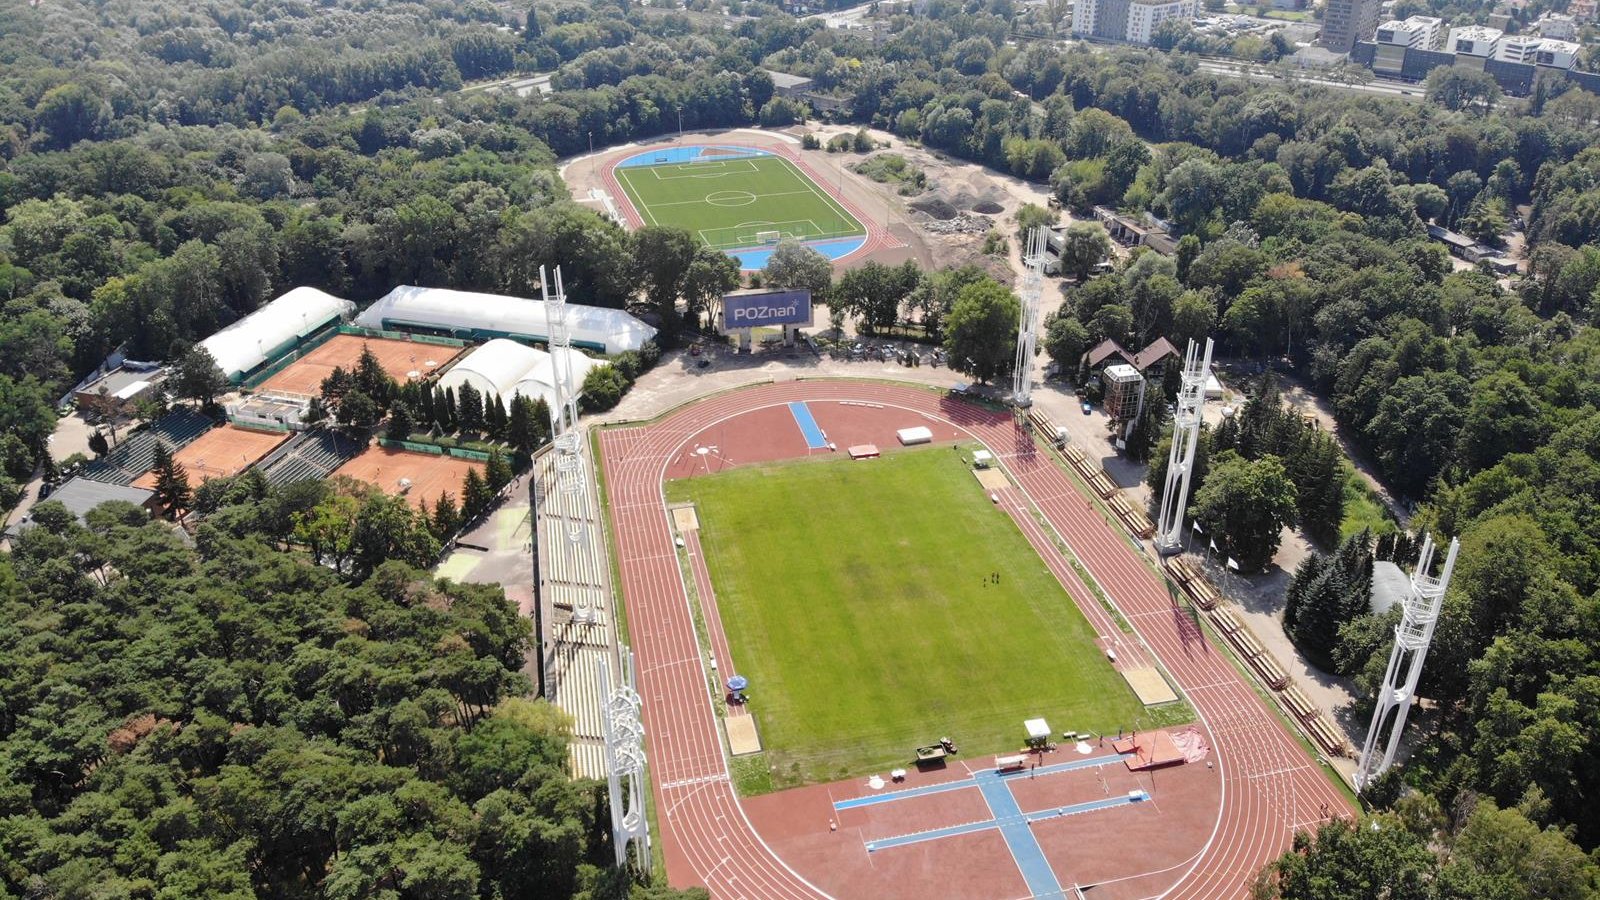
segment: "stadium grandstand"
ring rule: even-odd
[[[306,480],[324,480],[350,460],[361,454],[368,444],[365,440],[356,440],[328,428],[315,428],[297,434],[288,442],[280,446],[257,464],[269,483],[275,486]]]
[[[549,352],[529,347],[508,339],[493,339],[478,347],[444,373],[438,381],[438,386],[459,392],[462,386],[469,384],[485,397],[497,396],[507,403],[516,393],[535,400],[542,397],[550,407],[553,415],[557,407],[554,384],[555,357]],[[581,385],[586,376],[599,362],[576,351],[567,351],[572,384]]]
[[[153,466],[157,443],[162,443],[172,450],[176,450],[188,444],[212,428],[217,423],[201,413],[187,407],[177,407],[144,430],[131,434],[102,458],[86,464],[80,474],[89,480],[118,485],[130,485]]]
[[[264,366],[355,311],[354,304],[316,289],[304,286],[295,288],[199,343],[211,354],[230,383],[239,385]]]
[[[473,341],[503,338],[526,344],[549,344],[549,327],[544,301],[498,295],[400,285],[355,317],[356,324],[371,329],[431,334]],[[625,311],[568,303],[566,316],[573,346],[606,354],[639,349],[656,334],[656,330]]]

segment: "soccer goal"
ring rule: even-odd
[[[756,232],[757,243],[764,244],[775,244],[779,242],[781,234],[780,230],[765,230]]]

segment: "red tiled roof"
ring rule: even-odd
[[[1158,337],[1132,358],[1132,363],[1135,368],[1142,372],[1155,363],[1160,361],[1168,356],[1179,356],[1178,351],[1174,345],[1164,337]]]

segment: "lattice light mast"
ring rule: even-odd
[[[550,290],[551,279],[541,265],[541,288],[546,310],[552,366],[552,379],[556,402],[553,411],[554,450],[559,493],[563,495],[560,503],[570,555],[579,558],[590,551],[590,515],[583,441],[577,427],[579,389],[572,381],[570,330],[566,319],[565,298],[560,267],[553,269],[554,295]],[[585,595],[581,594],[573,609],[573,621],[580,623],[594,622],[595,612]]]
[[[1212,339],[1205,340],[1203,355],[1195,340],[1189,340],[1177,401],[1169,459],[1155,539],[1158,550],[1175,553],[1181,545],[1183,521],[1200,433],[1206,386],[1211,375]]]
[[[1043,226],[1038,226],[1028,233],[1023,258],[1025,272],[1021,293],[1021,307],[1013,381],[1012,398],[1014,406],[1020,411],[1028,409],[1031,405],[1032,372],[1039,324],[1039,309],[1043,284],[1043,270],[1049,230]]]
[[[619,649],[623,683],[612,686],[609,662],[602,658],[598,663],[601,693],[604,699],[603,726],[613,842],[617,867],[627,865],[630,844],[634,855],[634,863],[641,871],[648,871],[651,864],[649,830],[645,810],[644,783],[646,759],[643,747],[643,726],[640,718],[641,700],[634,687],[634,667],[632,653],[624,644]]]
[[[1430,575],[1437,546],[1429,533],[1425,538],[1417,566],[1411,577],[1411,588],[1403,604],[1402,622],[1395,629],[1395,640],[1373,718],[1358,763],[1356,786],[1359,791],[1385,773],[1392,764],[1431,642],[1444,596],[1450,582],[1459,549],[1459,539],[1452,539],[1439,576]],[[1381,759],[1375,759],[1381,734],[1392,713]]]

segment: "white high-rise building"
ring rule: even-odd
[[[1565,15],[1551,12],[1545,15],[1537,23],[1539,34],[1543,37],[1564,41],[1571,41],[1576,39],[1578,34],[1578,27],[1576,19],[1571,15]]]
[[[1528,35],[1504,36],[1496,46],[1495,59],[1507,62],[1554,67],[1562,69],[1574,68],[1581,46],[1575,43]]]
[[[1443,32],[1443,24],[1441,19],[1434,17],[1415,15],[1403,20],[1392,20],[1379,25],[1375,34],[1375,43],[1382,45],[1389,45],[1426,50],[1438,50]]]
[[[1486,59],[1495,57],[1497,48],[1504,35],[1502,30],[1475,25],[1471,26],[1454,27],[1450,30],[1446,51],[1452,54]]]
[[[1149,44],[1159,23],[1171,19],[1192,19],[1197,13],[1199,0],[1076,0],[1073,14],[1072,33],[1077,36],[1102,38],[1140,44]]]
[[[1197,0],[1133,0],[1129,5],[1125,36],[1125,40],[1138,44],[1149,44],[1156,28],[1160,23],[1169,19],[1192,19],[1196,14]]]

